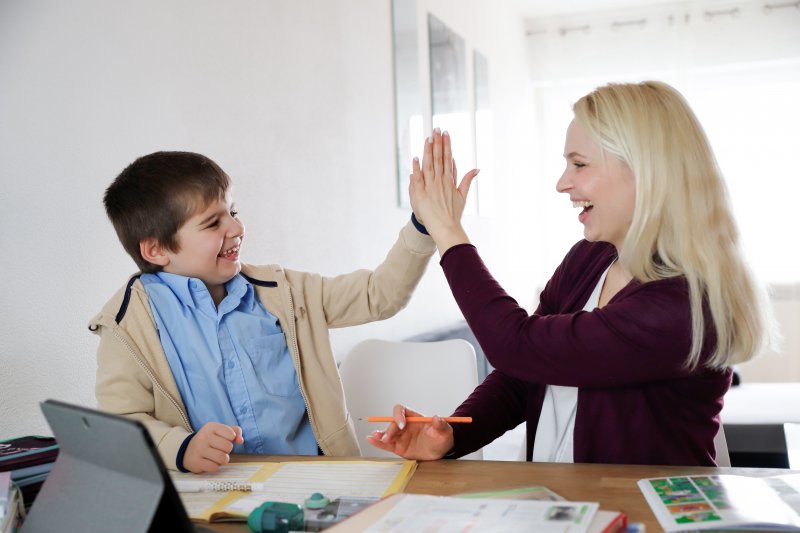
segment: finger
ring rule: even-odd
[[[219,464],[213,461],[206,459],[202,458],[197,461],[197,463],[193,469],[189,469],[194,473],[215,472],[221,468]]]
[[[442,136],[439,128],[435,128],[433,132],[433,145],[432,150],[434,174],[434,179],[441,179],[444,171],[443,164],[443,157]]]
[[[452,182],[455,187],[456,185],[456,179],[458,175],[457,170],[456,160],[454,158],[452,161]]]
[[[455,183],[454,178],[455,174],[452,174],[454,161],[452,156],[451,141],[449,132],[445,131],[442,135],[443,167],[443,176],[446,181],[444,183]]]
[[[212,448],[206,448],[201,455],[201,460],[211,461],[218,465],[222,465],[227,464],[230,460],[229,454],[223,452]]]
[[[232,441],[226,438],[221,436],[216,435],[208,439],[208,447],[212,449],[217,450],[226,454],[229,454],[233,451],[234,445]]]
[[[412,161],[412,172],[410,175],[410,186],[414,187],[419,186],[424,190],[424,180],[421,169],[419,159],[415,156]]]
[[[385,433],[378,430],[367,436],[367,440],[371,445],[381,449],[393,452],[395,447],[395,443],[385,440]]]
[[[396,404],[393,408],[393,416],[397,425],[400,430],[404,430],[406,423],[406,408],[400,404]]]
[[[432,181],[434,177],[433,154],[433,141],[432,137],[427,137],[425,141],[423,152],[422,169],[423,178],[426,185]]]
[[[464,175],[458,187],[459,191],[465,199],[467,197],[473,179],[477,176],[481,169],[474,169]]]
[[[243,431],[241,427],[239,426],[231,426],[234,430],[235,431],[235,435],[234,442],[238,443],[239,444],[243,444],[244,442],[243,435]]]

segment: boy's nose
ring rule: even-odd
[[[232,237],[243,236],[245,232],[245,226],[240,220],[236,219],[232,219],[232,223],[229,225],[228,234]]]

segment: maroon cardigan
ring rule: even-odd
[[[684,365],[691,346],[691,321],[688,289],[683,277],[644,283],[632,282],[616,294],[605,307],[588,312],[582,310],[604,271],[616,257],[616,249],[608,243],[581,241],[571,249],[543,290],[537,311],[531,316],[504,291],[488,271],[474,246],[465,243],[447,250],[440,262],[459,307],[495,371],[456,409],[454,415],[473,416],[473,424],[454,424],[455,447],[448,456],[459,457],[478,449],[525,420],[527,425],[527,460],[532,458],[532,449],[547,384],[579,388],[574,434],[574,462],[714,466],[715,440],[724,396],[730,385],[732,370],[712,370],[702,366],[690,371]],[[713,332],[706,335],[701,361],[708,356],[715,343]]]

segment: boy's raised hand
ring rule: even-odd
[[[233,449],[234,443],[243,444],[242,428],[238,426],[232,426],[215,422],[208,422],[190,440],[183,458],[183,465],[185,469],[195,473],[214,472],[230,461],[230,454]]]
[[[391,452],[407,459],[424,460],[438,460],[453,448],[454,442],[452,427],[439,416],[434,416],[431,423],[406,423],[406,416],[422,416],[421,414],[399,404],[394,406],[393,413],[394,420],[385,431],[376,431],[367,437],[368,442],[375,447]]]

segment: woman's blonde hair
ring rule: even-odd
[[[577,120],[603,149],[626,163],[635,175],[635,205],[632,223],[619,253],[620,259],[639,282],[684,276],[688,283],[692,321],[692,346],[687,358],[687,366],[694,369],[699,363],[706,332],[713,331],[716,335],[716,348],[705,362],[706,367],[721,368],[746,361],[761,351],[770,338],[774,322],[763,290],[756,282],[744,260],[739,246],[738,231],[730,209],[726,187],[705,133],[688,104],[678,91],[663,82],[649,81],[636,84],[611,84],[598,88],[578,101],[573,108]],[[708,329],[704,318],[703,305],[707,305],[714,330]]]

